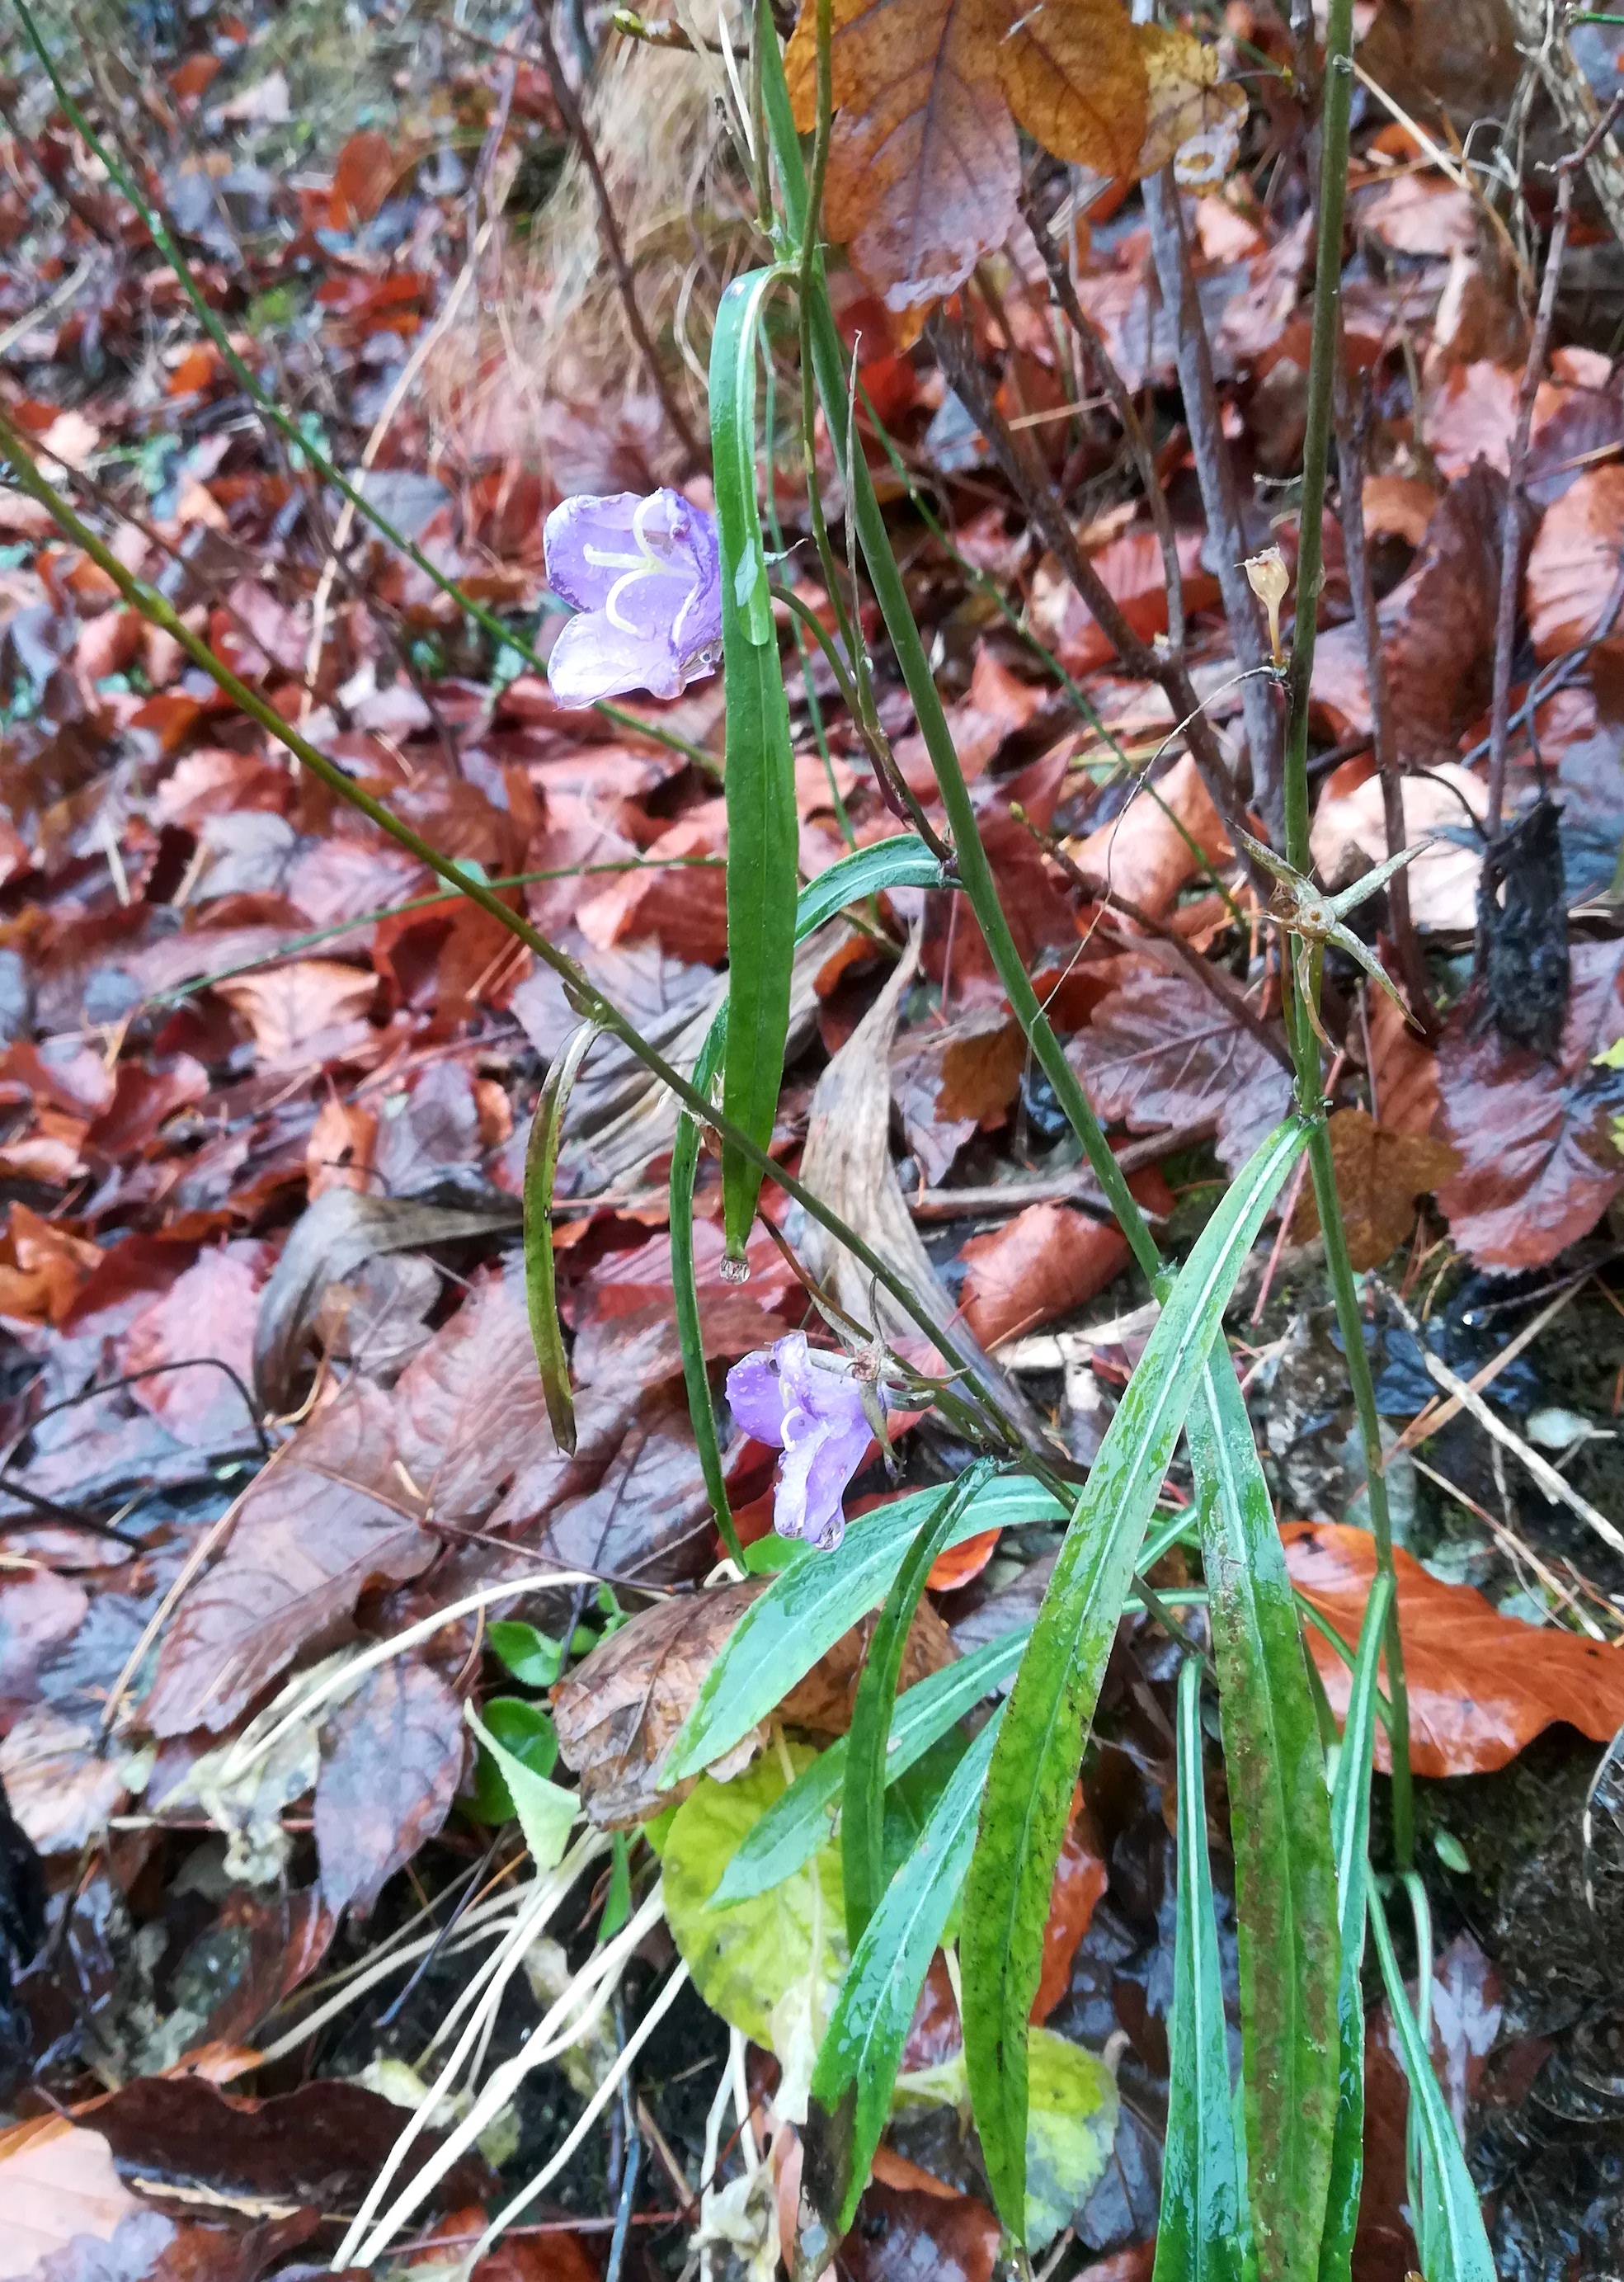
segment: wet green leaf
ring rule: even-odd
[[[557,1758],[558,1744],[552,1721],[539,1707],[521,1698],[498,1697],[486,1704],[483,1719],[468,1705],[466,1715],[482,1745],[472,1810],[479,1819],[496,1824],[517,1817],[529,1851],[539,1869],[552,1868],[562,1858],[569,1830],[580,1810],[577,1795],[545,1780]]]
[[[562,1665],[563,1651],[561,1644],[527,1622],[501,1618],[489,1624],[487,1636],[491,1649],[514,1679],[523,1685],[537,1688],[550,1688],[558,1678]]]
[[[1101,2058],[1056,2033],[1040,2027],[1031,2031],[1029,2052],[1029,2100],[1026,2148],[1026,2241],[1032,2250],[1045,2247],[1086,2203],[1104,2172],[1115,2137],[1118,2107],[1116,2078]]]

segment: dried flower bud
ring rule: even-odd
[[[1291,578],[1280,547],[1274,546],[1245,561],[1243,567],[1250,587],[1267,611],[1272,659],[1277,666],[1283,663],[1280,631],[1280,609],[1289,590]]]

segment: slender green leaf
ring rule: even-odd
[[[1074,1513],[1017,1680],[991,1769],[963,1907],[964,2027],[972,2101],[997,2209],[1013,2232],[1024,2224],[1027,2019],[1038,1984],[1051,1888],[1088,1722],[1149,1515],[1234,1280],[1272,1199],[1303,1145],[1303,1126],[1293,1117],[1267,1138],[1231,1187],[1166,1296],[1159,1321],[1108,1431]]]
[[[1203,1784],[1200,1664],[1192,1657],[1181,1667],[1178,1702],[1178,1876],[1173,1995],[1170,2021],[1170,2092],[1153,2282],[1241,2282],[1246,2268],[1242,2250],[1243,2195],[1230,2083],[1227,2036],[1209,1858]]]
[[[1383,1640],[1394,1589],[1392,1579],[1378,1574],[1373,1584],[1361,1631],[1332,1797],[1332,1838],[1337,1883],[1341,1965],[1338,1989],[1339,2090],[1325,2230],[1320,2247],[1319,2282],[1349,2282],[1363,2174],[1365,2019],[1362,1975],[1366,1920],[1370,1787],[1378,1709],[1378,1680]]]
[[[1310,2282],[1317,2273],[1338,2095],[1337,1993],[1341,1953],[1326,1771],[1291,1585],[1243,1397],[1221,1337],[1208,1354],[1187,1424],[1207,1582],[1235,1861],[1249,2192],[1262,2282]]]
[[[573,1455],[577,1444],[568,1359],[557,1306],[552,1211],[556,1169],[564,1118],[575,1081],[586,1055],[599,1033],[596,1021],[580,1023],[552,1060],[533,1120],[526,1153],[523,1190],[525,1277],[529,1319],[551,1427],[559,1449]]]
[[[730,856],[726,876],[731,1013],[723,1094],[726,1114],[764,1148],[771,1141],[788,1026],[798,854],[798,822],[790,726],[768,582],[765,547],[756,496],[756,369],[758,322],[779,273],[770,268],[751,273],[728,286],[718,309],[709,371],[714,477],[720,549],[725,688],[725,788]],[[727,1254],[742,1259],[759,1192],[762,1173],[732,1148],[723,1148],[723,1215]]]
[[[914,1538],[940,1493],[930,1489],[895,1501],[851,1522],[839,1548],[821,1553],[805,1546],[745,1613],[707,1677],[695,1704],[665,1764],[665,1780],[673,1783],[701,1771],[726,1753],[777,1704],[831,1646],[882,1601]],[[947,1539],[950,1545],[992,1528],[1055,1520],[1062,1510],[1049,1494],[1028,1477],[1011,1476],[987,1482],[961,1511]]]
[[[988,1477],[986,1462],[970,1468],[941,1495],[909,1548],[870,1635],[856,1694],[847,1745],[841,1823],[844,1897],[848,1944],[855,1952],[885,1890],[885,1796],[887,1783],[886,1750],[904,1647],[932,1566],[951,1536],[960,1514]]]
[[[825,2224],[838,2235],[847,2231],[887,2116],[903,2046],[927,1970],[954,1904],[972,1846],[981,1789],[1002,1713],[1000,1710],[969,1746],[945,1788],[916,1851],[886,1889],[855,1952],[816,2061],[806,2132],[806,2190]]]
[[[693,1258],[692,1207],[700,1143],[700,1124],[686,1113],[679,1113],[669,1174],[671,1262],[675,1314],[681,1348],[687,1399],[707,1489],[729,1553],[743,1566],[727,1494],[706,1364]],[[795,908],[794,941],[799,943],[847,905],[896,885],[940,885],[940,867],[917,837],[909,834],[876,843],[831,865],[801,891]],[[708,1097],[724,1057],[729,1008],[725,1000],[712,1022],[693,1069],[693,1084]]]
[[[1433,2069],[1426,2041],[1410,2006],[1380,1896],[1372,1887],[1368,1896],[1370,1926],[1375,1938],[1382,1975],[1399,2042],[1400,2056],[1419,2120],[1422,2148],[1423,2207],[1417,2232],[1427,2256],[1427,2282],[1495,2282],[1495,2267],[1483,2225],[1479,2200],[1453,2121]]]
[[[829,1744],[754,1826],[729,1863],[713,1898],[718,1906],[747,1899],[796,1872],[825,1841],[846,1779],[848,1743],[843,1736]],[[889,1785],[906,1773],[971,1709],[1017,1667],[1032,1627],[1027,1622],[917,1682],[897,1697],[884,1759],[884,1778]]]

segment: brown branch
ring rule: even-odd
[[[1396,730],[1363,512],[1364,449],[1370,400],[1367,389],[1357,415],[1352,408],[1345,357],[1339,361],[1334,410],[1340,486],[1339,510],[1355,622],[1365,653],[1372,720],[1372,739],[1381,785],[1388,855],[1396,855],[1407,843]],[[1388,907],[1406,990],[1418,1020],[1430,1031],[1436,1019],[1410,903],[1408,867],[1398,870],[1388,882]]]
[[[1157,684],[1167,694],[1201,777],[1238,853],[1244,853],[1245,816],[1218,741],[1181,656],[1152,648],[1137,634],[1080,547],[1051,482],[1029,462],[994,403],[994,392],[963,328],[938,311],[928,322],[925,335],[953,389],[976,422],[1022,507],[1131,673]],[[1267,902],[1274,883],[1257,866],[1259,897]]]
[[[1143,183],[1144,200],[1163,301],[1174,313],[1176,360],[1188,431],[1210,539],[1218,554],[1217,575],[1238,664],[1249,672],[1270,663],[1271,654],[1257,600],[1250,587],[1242,564],[1250,552],[1221,420],[1208,335],[1196,287],[1176,187],[1170,168]],[[1283,825],[1282,729],[1272,682],[1259,675],[1242,683],[1242,709],[1252,771],[1252,798],[1278,842]]]
[[[535,20],[554,100],[590,177],[599,209],[602,242],[632,332],[665,415],[691,463],[700,464],[706,454],[661,362],[638,304],[633,273],[627,256],[601,166],[581,105],[564,73],[548,19],[548,0],[533,0]]]
[[[1089,1168],[1085,1163],[1060,1176],[963,1188],[923,1188],[909,1199],[909,1213],[916,1221],[932,1222],[1020,1211],[1036,1203],[1089,1204],[1104,1201]],[[1209,1117],[1164,1129],[1116,1150],[1117,1161],[1125,1174],[1133,1172],[1210,1137],[1216,1129],[1216,1118]]]

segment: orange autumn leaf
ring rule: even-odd
[[[1609,1741],[1624,1722],[1624,1651],[1553,1626],[1536,1627],[1499,1614],[1479,1591],[1435,1580],[1410,1554],[1396,1548],[1399,1619],[1409,1701],[1413,1772],[1429,1777],[1489,1772],[1504,1766],[1549,1725],[1564,1720],[1597,1743]],[[1285,1524],[1280,1531],[1292,1583],[1351,1648],[1356,1643],[1374,1572],[1374,1542],[1367,1531],[1326,1522]],[[1349,1668],[1316,1630],[1304,1626],[1310,1649],[1333,1708],[1342,1718],[1349,1694]],[[1391,1766],[1385,1731],[1377,1727],[1376,1762],[1384,1771]]]
[[[939,1555],[929,1571],[926,1582],[930,1590],[940,1592],[955,1589],[978,1576],[993,1556],[1002,1531],[995,1528],[972,1536]]]
[[[1054,155],[1111,177],[1133,176],[1148,122],[1148,87],[1139,34],[1117,0],[1069,0],[1069,4],[1037,6],[1020,14],[1000,50],[1000,77],[1018,122]]]

